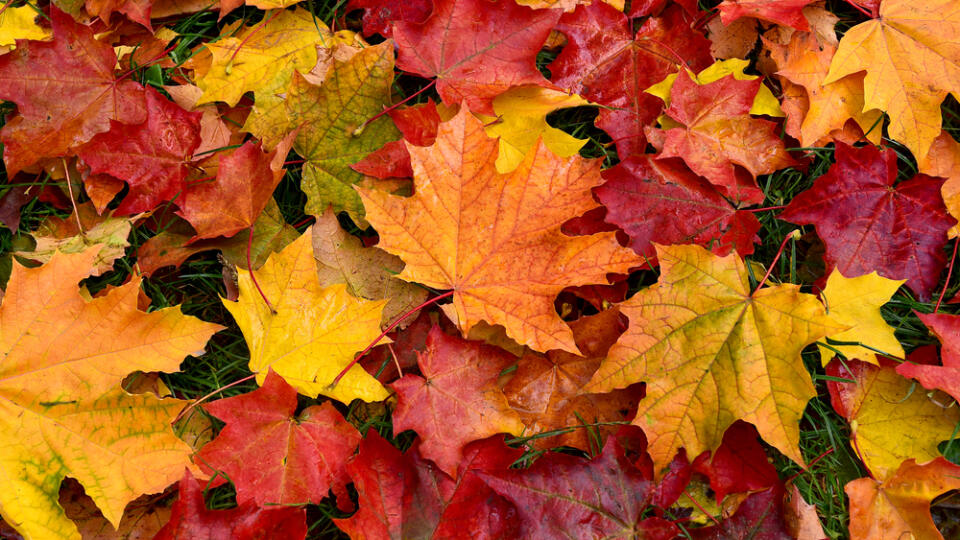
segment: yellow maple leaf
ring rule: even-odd
[[[533,149],[539,139],[556,155],[563,158],[577,154],[586,142],[551,126],[546,121],[546,115],[561,108],[575,107],[590,104],[580,96],[538,86],[525,86],[512,89],[494,98],[493,105],[496,117],[480,116],[487,124],[486,133],[491,136],[499,137],[499,155],[496,162],[497,172],[504,173],[512,171],[522,162],[524,156]]]
[[[47,264],[30,270],[15,264],[0,310],[0,443],[0,515],[28,538],[80,540],[79,532],[58,503],[59,486],[66,475],[78,480],[112,525],[118,526],[126,504],[141,494],[159,492],[182,475],[193,450],[174,435],[170,423],[186,402],[159,398],[151,394],[130,395],[120,387],[124,376],[135,371],[176,371],[186,355],[201,353],[208,338],[222,327],[183,315],[177,307],[145,313],[138,310],[139,279],[87,301],[81,294],[77,282],[89,276],[100,245],[77,254],[55,254]]]
[[[51,30],[40,27],[35,21],[38,16],[38,10],[28,4],[20,7],[7,7],[0,15],[0,54],[13,48],[16,40],[48,40],[52,35]]]
[[[824,84],[830,84],[848,75],[865,70],[863,110],[878,109],[886,111],[890,118],[888,130],[890,137],[903,143],[918,160],[925,157],[933,140],[941,131],[940,105],[949,91],[960,98],[960,51],[955,42],[960,22],[960,7],[955,0],[932,0],[920,2],[908,0],[884,0],[880,6],[879,17],[857,25],[846,32],[833,59]]]
[[[353,186],[364,177],[349,167],[387,142],[400,136],[387,114],[364,126],[365,122],[377,114],[389,103],[393,78],[394,55],[393,42],[387,42],[361,50],[343,62],[335,57],[322,86],[315,86],[297,73],[286,89],[286,96],[282,103],[256,119],[248,121],[248,129],[257,136],[274,137],[302,125],[293,147],[305,160],[301,187],[307,195],[306,213],[320,216],[329,205],[336,211],[346,210],[357,222],[363,218],[363,207]]]
[[[879,276],[876,271],[855,278],[847,278],[836,268],[830,275],[821,296],[829,314],[834,321],[849,326],[848,330],[826,336],[831,340],[842,342],[859,342],[873,349],[857,345],[831,345],[832,349],[818,345],[823,365],[827,365],[838,351],[847,358],[860,360],[877,365],[877,350],[902,359],[906,353],[894,335],[894,329],[882,318],[880,307],[891,299],[893,295],[906,280],[892,280]]]
[[[646,383],[646,397],[641,401],[634,423],[644,429],[650,443],[649,451],[658,470],[670,462],[677,450],[683,446],[690,457],[718,447],[727,428],[739,418],[755,425],[764,440],[798,463],[803,463],[799,448],[799,422],[807,402],[817,394],[800,357],[802,349],[820,337],[846,328],[830,319],[815,296],[799,292],[799,286],[786,284],[750,291],[747,268],[735,254],[720,258],[698,245],[657,246],[657,254],[662,272],[658,283],[641,291],[621,305],[621,310],[630,320],[629,328],[614,346],[584,391],[604,392],[642,381]]]
[[[210,64],[195,83],[204,91],[196,105],[222,100],[233,107],[248,90],[260,93],[282,93],[289,82],[294,72],[305,73],[310,71],[317,62],[317,47],[331,40],[331,33],[325,25],[305,10],[266,12],[264,21],[253,26],[243,28],[237,34],[206,45],[211,55]]]
[[[481,321],[504,326],[509,337],[536,350],[560,349],[578,353],[571,331],[555,311],[554,300],[564,287],[606,282],[606,273],[621,273],[643,262],[633,251],[619,246],[613,233],[571,237],[560,231],[563,222],[596,206],[590,190],[601,182],[599,164],[576,156],[560,160],[540,142],[513,172],[502,175],[495,170],[499,142],[486,136],[482,122],[463,108],[452,120],[440,124],[435,144],[426,148],[407,144],[414,173],[415,194],[411,197],[398,197],[370,190],[359,190],[370,222],[380,234],[379,247],[402,258],[407,265],[398,277],[434,288],[454,290],[452,307],[448,312],[465,335]]]
[[[882,481],[889,479],[905,459],[912,458],[925,462],[940,456],[939,442],[950,439],[960,417],[957,407],[946,407],[929,396],[911,380],[898,374],[889,360],[878,366],[854,361],[843,364],[837,362],[828,367],[826,374],[853,381],[849,383],[834,381],[829,382],[833,405],[850,423],[853,446],[875,479]]]
[[[360,351],[379,335],[381,316],[386,300],[370,301],[354,298],[343,283],[320,287],[311,242],[311,235],[308,231],[278,253],[272,255],[255,274],[259,285],[275,312],[264,301],[247,271],[238,268],[239,298],[237,302],[222,300],[241,329],[250,351],[249,369],[256,373],[258,383],[262,384],[270,368],[301,393],[313,397],[322,394],[346,403],[356,399],[367,401],[381,401],[389,395],[382,385],[358,365],[353,366],[335,387],[329,387],[334,379]]]

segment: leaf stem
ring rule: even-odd
[[[176,49],[177,45],[172,45],[154,57],[143,64],[131,69],[124,73],[116,79],[115,83],[123,80],[130,76],[138,70],[151,65],[166,56],[175,49]]]
[[[807,472],[818,462],[834,452],[835,448],[831,447],[808,463],[805,468],[801,471],[794,474],[784,481],[784,485],[789,483],[805,472]]]
[[[254,234],[254,226],[250,226],[246,254],[246,262],[247,260],[249,274],[254,285],[273,315],[278,313],[264,293],[256,279],[254,270],[252,267],[251,257],[252,245]]]
[[[369,124],[386,114],[411,100],[431,88],[436,85],[436,79],[432,79],[430,83],[401,101],[391,106],[386,108],[367,120],[353,131],[353,136],[359,136]]]
[[[692,503],[717,526],[722,526],[722,524],[697,501],[690,494],[685,488],[683,492]]]
[[[780,246],[766,273],[762,279],[758,284],[755,290],[760,290],[771,274],[778,260],[782,254],[788,241],[799,236],[799,229],[796,229],[785,237]]]
[[[453,295],[455,291],[452,290],[430,299],[413,308],[402,314],[387,326],[387,328],[350,362],[335,378],[327,389],[333,389],[351,368],[401,322],[408,317],[421,309]]]
[[[171,423],[176,423],[179,421],[194,408],[211,397],[223,391],[248,381],[256,377],[256,373],[254,373],[217,389],[196,400],[183,409]]]
[[[240,50],[255,33],[264,27],[278,14],[284,10],[278,9],[272,12],[269,17],[268,17],[254,28],[250,32],[240,43],[234,51],[230,58],[224,66],[228,76],[234,60]]]
[[[958,249],[958,245],[960,245],[960,239],[955,241],[954,246],[953,252],[948,270],[948,272],[944,286],[942,291],[935,306],[934,313],[937,313],[940,307],[949,284],[952,274],[957,254]]]
[[[72,183],[71,181],[67,163],[65,159],[61,158],[62,163],[64,167],[64,171],[68,190],[72,206],[73,206],[73,212],[75,217],[79,232],[82,236],[86,236],[85,232],[81,223],[78,210],[72,188]]]
[[[861,6],[854,1],[856,0],[845,0],[847,4],[854,8],[863,14],[867,17],[872,19],[877,17],[877,13],[872,13]]]
[[[777,210],[781,209],[786,208],[786,205],[781,205],[777,206],[774,206],[766,207],[751,209],[742,209],[748,212],[760,212],[764,211]]]

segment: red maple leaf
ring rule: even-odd
[[[558,9],[533,10],[509,0],[436,0],[433,14],[423,23],[401,21],[394,23],[394,34],[399,50],[396,64],[399,69],[424,76],[437,78],[437,91],[445,103],[457,104],[463,101],[474,112],[493,115],[492,98],[513,87],[523,85],[550,85],[536,67],[536,55],[562,13]]]
[[[349,480],[344,466],[361,440],[360,433],[339,414],[330,402],[307,408],[294,417],[297,406],[297,391],[271,370],[262,387],[252,392],[204,405],[205,410],[227,423],[217,438],[203,447],[197,456],[200,463],[224,472],[236,486],[238,502],[256,501],[257,505],[319,503],[332,488],[341,507],[350,507],[346,486]]]
[[[9,177],[43,158],[63,156],[72,148],[111,128],[111,121],[127,124],[140,124],[146,117],[143,87],[134,81],[117,79],[114,73],[117,57],[111,44],[94,39],[94,30],[80,24],[54,6],[49,9],[54,38],[52,42],[20,41],[14,51],[0,56],[0,98],[17,103],[19,115],[8,122],[0,133],[4,146],[4,159]]]
[[[702,69],[714,62],[709,52],[710,44],[702,35],[691,29],[692,18],[678,6],[670,6],[659,16],[648,19],[634,35],[630,28],[630,22],[625,15],[605,2],[594,2],[588,6],[581,5],[561,18],[556,28],[567,37],[568,43],[549,67],[554,84],[603,106],[595,122],[613,138],[621,158],[646,152],[645,127],[653,124],[663,108],[663,101],[644,91],[677,70],[677,63],[681,61],[695,71]]]
[[[187,164],[193,152],[200,144],[200,119],[202,114],[198,112],[188,112],[150,87],[146,92],[147,119],[143,124],[133,125],[112,121],[110,131],[95,136],[78,150],[78,155],[90,166],[92,174],[104,173],[127,182],[131,190],[114,213],[118,216],[152,210],[161,202],[172,199],[183,190],[188,170]]]
[[[942,249],[947,240],[947,232],[956,222],[947,212],[940,194],[943,181],[922,174],[893,186],[897,176],[897,156],[891,148],[880,150],[872,146],[856,148],[837,141],[835,154],[836,162],[827,173],[816,180],[812,188],[797,195],[778,217],[794,223],[815,225],[818,234],[826,246],[826,275],[836,267],[845,276],[854,277],[877,271],[881,276],[891,279],[907,279],[907,285],[925,302],[936,286],[945,263]]]

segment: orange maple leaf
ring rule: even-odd
[[[465,334],[481,320],[504,326],[509,337],[536,350],[560,349],[578,353],[573,334],[554,309],[554,298],[564,287],[604,283],[606,274],[624,272],[643,261],[630,250],[620,247],[612,232],[571,238],[560,231],[562,223],[595,207],[590,190],[601,182],[599,161],[587,161],[577,156],[560,160],[540,142],[514,171],[502,175],[495,170],[499,142],[486,136],[482,123],[463,108],[455,118],[440,125],[436,142],[430,147],[407,146],[414,169],[415,195],[406,199],[381,192],[359,189],[370,222],[380,234],[379,247],[402,258],[406,266],[399,278],[439,289],[454,289],[453,309],[447,311]]]
[[[139,279],[87,301],[76,284],[91,274],[99,245],[77,254],[56,253],[46,265],[31,270],[15,264],[0,309],[0,449],[0,515],[28,538],[80,538],[58,501],[59,486],[66,475],[76,479],[111,523],[118,526],[126,504],[141,494],[159,492],[183,473],[193,450],[174,435],[170,423],[185,403],[177,399],[160,399],[152,394],[128,394],[120,385],[125,376],[134,371],[176,371],[186,355],[200,353],[210,336],[222,327],[183,315],[177,307],[146,313],[138,310]]]

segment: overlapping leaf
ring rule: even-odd
[[[553,310],[553,299],[566,286],[604,282],[607,272],[622,272],[641,263],[633,253],[618,246],[611,233],[569,238],[560,232],[560,226],[569,216],[582,213],[594,206],[588,190],[599,183],[598,164],[577,158],[557,159],[541,142],[512,173],[504,175],[496,172],[497,142],[484,134],[482,124],[463,109],[452,121],[442,124],[434,146],[423,148],[408,145],[415,171],[415,194],[407,199],[370,191],[361,191],[369,220],[381,235],[380,247],[401,257],[407,265],[398,277],[436,288],[455,290],[453,308],[458,326],[466,333],[481,320],[505,326],[508,336],[537,350],[562,349],[573,352],[577,350],[570,331]]]

